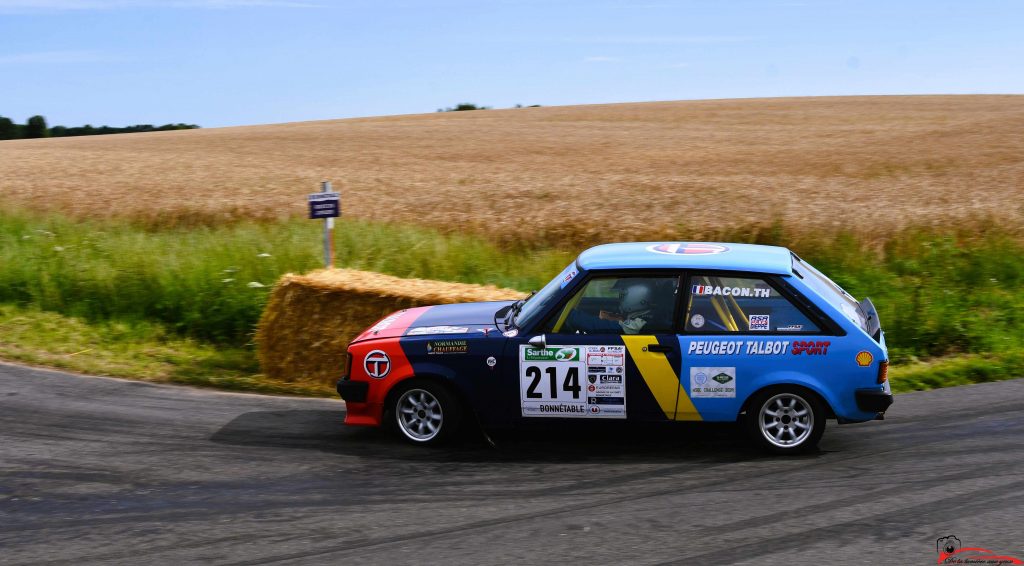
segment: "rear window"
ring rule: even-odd
[[[838,309],[850,320],[867,332],[867,323],[866,318],[857,300],[837,284],[815,268],[793,253],[793,267],[795,274],[799,277],[826,300]]]

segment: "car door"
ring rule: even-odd
[[[506,353],[507,382],[516,388],[506,393],[518,397],[520,416],[524,418],[545,418],[671,420],[676,418],[680,389],[679,371],[680,363],[679,342],[674,330],[679,291],[679,275],[669,272],[640,273],[622,272],[618,273],[592,273],[556,306],[535,332],[522,334],[509,340]],[[530,346],[530,340],[543,335],[545,348]]]
[[[797,305],[781,292],[780,287],[771,276],[722,272],[693,272],[684,288],[680,342],[684,369],[680,375],[682,395],[687,395],[702,420],[730,421],[735,419],[744,400],[756,390],[775,379],[786,379],[786,373],[792,374],[803,360],[824,360],[832,341],[822,329],[823,321]]]

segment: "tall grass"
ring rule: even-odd
[[[214,342],[242,345],[248,342],[272,285],[282,273],[307,271],[322,266],[320,225],[316,222],[298,220],[273,224],[245,222],[218,228],[205,227],[146,230],[123,221],[73,221],[63,217],[6,211],[0,213],[0,302],[14,303],[92,320],[121,319],[159,321],[181,334]],[[517,288],[535,288],[563,267],[573,254],[553,251],[505,253],[473,236],[441,236],[428,230],[357,222],[340,222],[336,232],[337,265],[384,272],[399,276],[490,283]]]
[[[183,335],[230,345],[246,345],[273,283],[283,272],[303,272],[320,266],[320,223],[301,220],[273,223],[237,223],[221,227],[146,229],[121,221],[74,221],[61,217],[6,210],[0,213],[0,301],[96,320],[157,321]],[[960,354],[1002,353],[1024,350],[1024,246],[1019,237],[995,227],[973,231],[910,229],[882,242],[846,235],[817,239],[789,237],[781,225],[765,232],[733,234],[732,240],[786,244],[858,297],[870,296],[878,308],[895,363]],[[336,231],[338,265],[403,276],[491,284],[526,290],[539,288],[581,250],[505,249],[474,235],[443,235],[429,229],[343,220]]]

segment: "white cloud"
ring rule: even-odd
[[[96,51],[84,50],[57,50],[10,54],[0,54],[0,65],[41,64],[66,64],[89,63],[118,62],[128,60],[122,57],[115,56]]]

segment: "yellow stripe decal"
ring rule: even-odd
[[[658,344],[656,337],[652,336],[623,335],[622,338],[632,359],[638,368],[640,373],[668,420],[702,420],[699,413],[682,387],[679,379],[664,353],[646,351],[645,347],[650,344]]]
[[[683,421],[703,421],[699,412],[688,395],[686,390],[680,383],[678,401],[676,409],[676,420]]]

